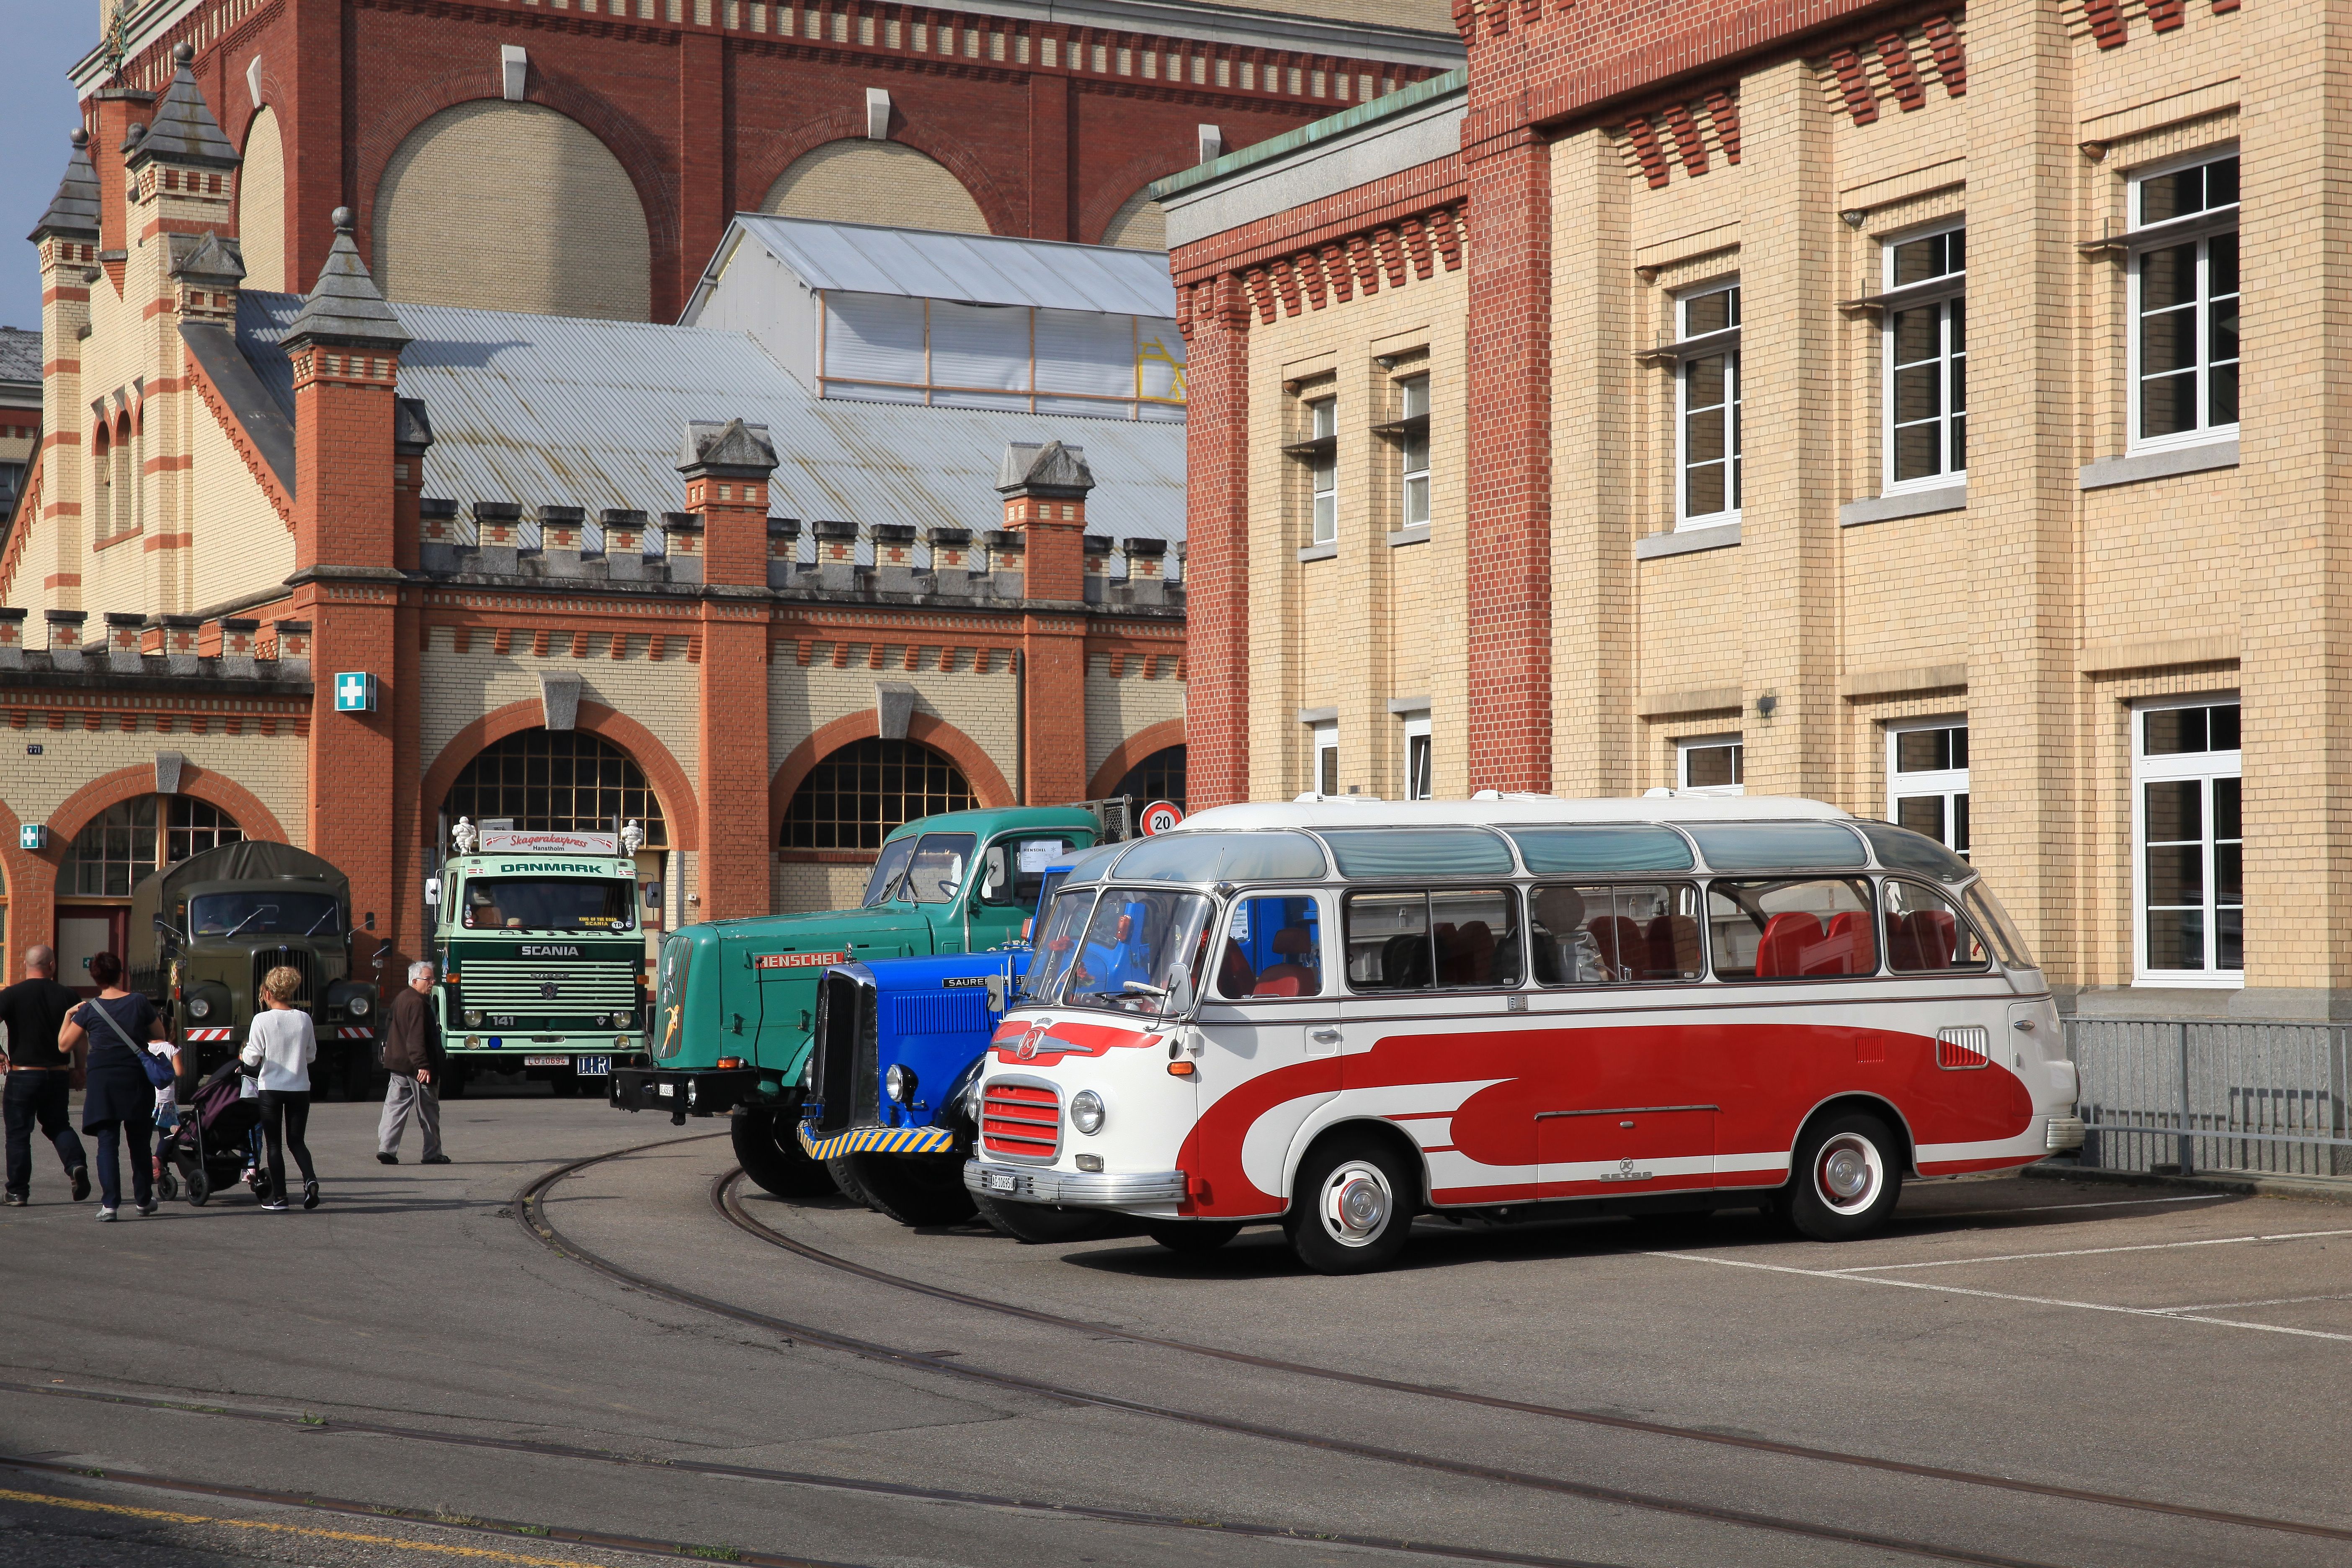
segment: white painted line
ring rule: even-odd
[[[1891,1270],[1996,1263],[2155,1250],[2177,1249],[2272,1241],[2352,1236],[2352,1228],[2315,1232],[2243,1236],[2151,1244],[2141,1244],[2100,1247],[1858,1266],[1826,1272],[1843,1274],[1857,1274]]]
[[[2022,1206],[2011,1208],[1947,1212],[1928,1211],[1899,1215],[1898,1218],[1920,1221],[1966,1217],[1997,1217],[2004,1215],[2153,1205],[2215,1202],[2231,1198],[2237,1194],[2204,1194],[2183,1196]]]
[[[2158,1310],[2167,1313],[2193,1313],[2226,1310],[2236,1310],[2279,1305],[2352,1300],[2352,1293],[2332,1294],[2190,1305]]]
[[[2059,1307],[2156,1319],[2174,1322],[2193,1322],[2352,1343],[2352,1335],[2190,1314],[2181,1310],[2139,1309],[2111,1304],[2038,1297],[1905,1280],[1890,1280],[1860,1274],[1834,1272],[1684,1253],[1649,1252],[1643,1256],[1806,1277],[1850,1284],[1864,1284],[2035,1305]]]

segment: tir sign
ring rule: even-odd
[[[371,672],[341,672],[334,677],[335,710],[339,712],[369,712],[376,710],[376,679]]]

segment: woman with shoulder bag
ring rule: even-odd
[[[142,1216],[155,1215],[151,1147],[160,1072],[176,1073],[176,1054],[163,1059],[149,1054],[147,1043],[166,1041],[163,1021],[147,997],[122,989],[122,961],[112,952],[100,952],[88,963],[90,979],[101,988],[99,998],[78,1005],[60,1030],[58,1046],[66,1053],[88,1045],[82,1130],[96,1139],[100,1193],[100,1221],[114,1222],[121,1197],[117,1138],[118,1130],[128,1145],[136,1209]]]
[[[289,1145],[306,1181],[302,1207],[314,1210],[320,1201],[314,1168],[305,1140],[310,1099],[310,1066],[318,1052],[311,1016],[291,1005],[303,980],[298,969],[282,965],[270,970],[262,981],[262,997],[268,1008],[255,1015],[239,1060],[257,1070],[262,1126],[266,1136],[270,1185],[261,1207],[271,1212],[287,1212],[285,1155]]]

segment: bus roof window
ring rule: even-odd
[[[1882,865],[1889,868],[1922,873],[1948,882],[1962,882],[1974,872],[1969,863],[1941,844],[1923,835],[1890,824],[1864,821],[1854,825],[1874,847]]]
[[[1075,885],[1102,880],[1119,851],[1129,847],[1127,844],[1108,844],[1077,851],[1066,858],[1070,868],[1062,885]]]
[[[1507,844],[1497,835],[1481,828],[1328,830],[1324,833],[1343,874],[1351,878],[1512,875],[1515,868]]]
[[[1764,870],[1865,867],[1867,861],[1861,840],[1843,825],[1822,822],[1793,821],[1767,823],[1690,824],[1687,828],[1712,870]]]
[[[1508,829],[1530,871],[1538,874],[1580,873],[1587,874],[1688,870],[1696,864],[1688,842],[1668,827],[1650,825],[1587,826],[1521,827]]]
[[[1118,879],[1200,883],[1225,880],[1317,880],[1327,876],[1325,856],[1315,840],[1298,832],[1275,831],[1253,833],[1171,833],[1141,841],[1119,859],[1116,872]]]

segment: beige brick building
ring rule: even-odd
[[[2339,584],[2351,365],[2337,333],[2352,289],[2326,238],[2352,174],[2344,108],[2329,97],[2330,16],[2179,0],[2133,6],[2009,3],[1947,14],[1882,6],[1717,5],[1670,25],[1612,5],[1531,16],[1495,5],[1461,8],[1469,67],[1160,184],[1191,348],[1192,790],[1195,804],[1324,788],[1404,794],[1424,744],[1436,795],[1491,787],[1604,795],[1688,787],[1807,795],[1923,827],[1973,856],[2085,1012],[2277,1017],[2352,1016],[2352,829],[2344,792],[2352,635]],[[1424,437],[1402,389],[1426,375]]]

